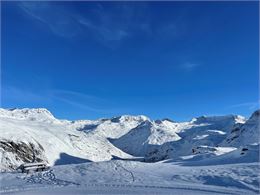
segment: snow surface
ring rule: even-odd
[[[129,161],[115,160],[111,161],[88,163],[73,165],[54,166],[50,171],[30,174],[25,174],[9,172],[0,174],[1,183],[0,194],[175,194],[173,193],[182,194],[257,194],[259,187],[259,163],[235,164],[207,166],[189,166],[179,165],[175,163],[146,163]]]
[[[0,168],[0,194],[7,194],[257,194],[259,189],[259,111],[254,112],[249,119],[237,115],[219,116],[205,116],[194,118],[190,121],[180,123],[167,119],[154,121],[143,115],[137,116],[125,115],[108,119],[71,121],[56,119],[47,109],[41,108],[39,109],[0,109],[0,157],[1,161]],[[44,161],[53,166],[48,172],[26,174],[18,173],[15,169],[24,162],[40,162]]]

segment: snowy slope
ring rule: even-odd
[[[243,117],[234,115],[222,116],[205,116],[194,118],[190,121],[180,123],[167,119],[154,121],[144,116],[133,116],[125,115],[108,119],[69,121],[56,119],[47,109],[0,109],[0,157],[1,161],[0,168],[0,194],[7,194],[98,194],[206,194],[259,194],[259,170],[259,111],[257,111],[247,120]],[[48,171],[40,173],[23,174],[13,170],[24,162],[38,162],[45,161],[54,166]],[[135,160],[141,160],[146,162],[139,162]],[[115,160],[120,158],[125,160]]]
[[[204,116],[196,118],[193,118],[190,122],[176,123],[174,130],[180,138],[176,140],[171,142],[167,142],[152,151],[151,150],[147,153],[145,155],[147,161],[155,161],[162,160],[170,158],[177,159],[182,159],[182,156],[192,155],[194,151],[199,147],[203,146],[207,146],[208,148],[212,147],[216,147],[220,146],[235,125],[244,123],[246,119],[243,116],[229,115],[227,116],[220,116],[208,117]],[[229,147],[229,145],[225,145],[225,147]],[[229,151],[224,149],[221,151]],[[210,154],[215,155],[215,152]]]
[[[30,109],[26,108],[22,109],[4,109],[0,108],[0,117],[16,119],[19,120],[26,119],[30,121],[38,121],[51,122],[55,121],[56,122],[58,121],[47,109],[43,108]]]
[[[86,133],[75,129],[71,122],[57,120],[51,115],[46,115],[45,109],[42,114],[38,109],[32,116],[31,113],[23,115],[24,109],[19,111],[15,110],[3,112],[1,109],[0,124],[1,122],[0,131],[0,149],[1,167],[4,168],[13,167],[17,166],[23,162],[38,161],[44,160],[53,165],[58,160],[65,155],[75,157],[82,158],[87,160],[96,161],[110,160],[114,155],[123,158],[129,158],[131,156],[114,147],[106,138],[94,133]],[[23,152],[20,147],[15,147],[15,144],[23,145],[27,149]]]
[[[216,156],[223,155],[241,147],[251,144],[259,143],[259,111],[255,112],[248,120],[241,116],[234,115],[222,116],[212,116],[208,117],[204,116],[192,119],[191,121],[178,123],[167,119],[154,121],[144,116],[133,116],[125,115],[108,119],[91,120],[69,121],[56,119],[47,109],[0,109],[0,149],[1,169],[15,168],[23,162],[46,161],[52,165],[91,161],[103,161],[120,158],[124,159],[128,159],[136,157],[143,157],[145,161],[154,162],[167,159],[181,160],[193,155],[197,156],[198,159],[210,158]]]
[[[259,135],[260,129],[260,110],[256,111],[255,111],[249,119],[243,124],[238,124],[233,127],[230,133],[227,138],[223,141],[222,145],[229,145],[237,147],[246,145],[251,144],[260,143],[260,139]]]
[[[137,156],[144,156],[148,151],[149,153],[149,149],[156,148],[156,146],[160,146],[165,143],[179,140],[180,138],[170,126],[167,126],[162,123],[149,121],[145,121],[139,125],[135,128],[131,129],[132,130],[118,139],[113,140],[112,142],[115,146],[132,155]]]
[[[132,194],[196,194],[200,195],[219,194],[257,194],[259,189],[259,164],[255,163],[205,166],[185,166],[172,163],[145,163],[129,161],[121,161],[113,160],[113,161],[85,163],[76,165],[55,166],[49,171],[41,173],[23,174],[15,173],[0,173],[0,180],[1,184],[0,189],[0,194],[32,194],[36,195],[41,194]]]
[[[124,135],[130,131],[132,129],[136,127],[140,124],[145,121],[151,120],[147,117],[141,115],[137,116],[124,115],[119,117],[114,117],[110,119],[102,119],[95,121],[75,121],[74,123],[76,127],[80,124],[81,124],[77,129],[81,131],[89,132],[90,131],[95,131],[95,133],[100,135],[101,136],[109,138],[118,138]]]
[[[182,163],[187,166],[193,165],[191,166],[212,165],[222,165],[226,164],[243,163],[248,163],[259,162],[259,144],[252,144],[246,146],[237,148],[231,147],[218,147],[216,148],[212,147],[210,151],[209,149],[201,153],[197,153],[189,156],[183,157],[183,161],[179,161]]]

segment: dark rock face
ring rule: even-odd
[[[167,154],[168,151],[162,154],[160,150],[158,148],[154,148],[156,149],[150,151],[145,155],[144,162],[156,162],[164,160],[169,158],[169,156]]]
[[[175,121],[171,119],[167,118],[163,118],[165,119],[162,119],[162,121],[168,121],[174,123]]]
[[[252,115],[252,116],[259,117],[260,117],[260,109],[258,110],[256,110]]]
[[[113,117],[111,120],[111,122],[115,123],[119,123],[120,122],[120,118],[122,117]]]
[[[235,125],[234,126],[230,133],[230,134],[226,139],[226,143],[232,146],[236,146],[250,144],[249,141],[253,143],[258,143],[259,141],[259,134],[260,116],[260,110],[256,110],[251,116],[244,124],[239,124],[239,123]]]
[[[94,129],[98,127],[98,123],[97,125],[95,124],[86,124],[88,125],[83,125],[85,126],[81,128],[77,128],[78,131],[89,131]]]
[[[4,153],[11,153],[14,158],[15,159],[11,159],[7,157],[9,156],[4,156],[2,160],[11,163],[6,163],[9,164],[9,168],[13,169],[16,167],[11,161],[23,162],[25,163],[34,162],[38,162],[47,161],[44,159],[46,159],[44,155],[44,150],[42,146],[38,143],[36,145],[32,143],[16,142],[10,140],[6,140],[2,139],[4,140],[0,140],[0,149],[4,151]]]

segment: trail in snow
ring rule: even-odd
[[[96,163],[87,163],[75,165],[65,165],[52,167],[52,170],[40,173],[27,174],[15,173],[0,173],[1,186],[0,190],[1,194],[28,194],[30,193],[35,195],[42,194],[74,194],[121,194],[118,192],[125,194],[187,194],[258,194],[259,184],[259,164],[249,163],[236,165],[206,166],[197,167],[187,166],[181,166],[170,163],[147,163],[124,161],[119,160]]]

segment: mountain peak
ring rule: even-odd
[[[191,122],[198,123],[208,123],[220,121],[229,121],[231,120],[237,123],[244,123],[246,120],[246,118],[242,116],[238,115],[233,115],[217,116],[206,116],[205,115],[195,118],[192,119]]]
[[[3,117],[11,118],[24,119],[28,119],[33,121],[35,120],[39,121],[50,120],[55,120],[55,118],[50,111],[45,108],[25,108],[19,109],[21,108],[3,109],[1,107],[0,112],[0,116]]]
[[[260,109],[256,110],[250,117],[249,120],[260,120]]]
[[[131,116],[133,115],[122,115],[120,116],[111,118],[111,122],[122,122],[133,121],[137,121],[141,122],[143,121],[150,120],[149,118],[143,115]]]

